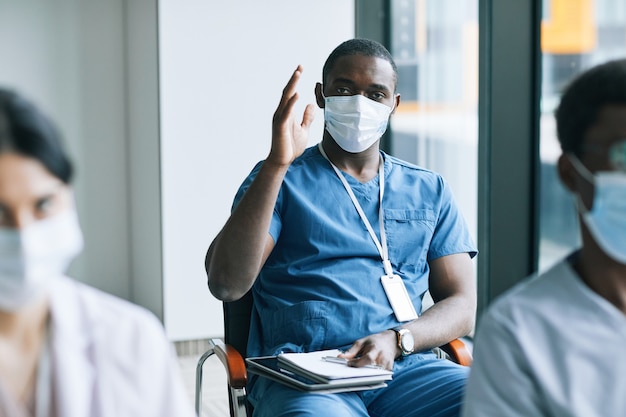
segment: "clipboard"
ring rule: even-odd
[[[300,391],[322,393],[334,393],[375,389],[383,388],[388,385],[378,379],[342,380],[334,380],[322,383],[298,374],[286,369],[279,364],[277,356],[263,356],[246,358],[247,368],[248,372],[254,374],[264,377],[283,384]]]

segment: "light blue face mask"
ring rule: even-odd
[[[73,209],[36,222],[21,230],[0,227],[0,310],[7,311],[15,311],[32,302],[46,292],[52,280],[64,275],[65,271],[72,261],[81,251],[83,247],[83,239],[76,213]]]
[[[577,198],[577,209],[581,215],[584,222],[593,238],[598,245],[609,257],[622,264],[626,264],[626,172],[618,171],[605,171],[592,174],[580,161],[575,155],[567,155],[578,173],[594,185],[594,198],[591,210],[587,210],[579,194]]]

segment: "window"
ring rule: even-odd
[[[588,68],[608,60],[626,56],[626,3],[622,0],[544,0],[543,9],[541,41],[542,53],[542,85],[540,142],[541,176],[539,270],[543,270],[548,267],[580,245],[577,218],[571,195],[561,184],[554,164],[560,154],[560,149],[556,134],[554,113],[564,86],[578,74]]]
[[[459,2],[455,0],[396,0],[391,2],[391,52],[398,66],[399,80],[398,91],[401,95],[401,103],[391,121],[392,142],[391,152],[402,159],[439,173],[448,181],[475,240],[477,227],[478,118],[477,113],[478,87],[478,0],[470,0]]]
[[[441,174],[450,186],[475,242],[477,238],[478,111],[478,0],[470,0],[459,3],[455,0],[395,0],[390,2],[390,50],[398,67],[398,91],[401,95],[401,103],[391,119],[391,153],[402,159]],[[424,300],[424,309],[433,304],[428,294]]]

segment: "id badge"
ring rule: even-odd
[[[395,274],[393,275],[382,275],[381,280],[382,284],[390,304],[398,321],[403,322],[410,321],[418,318],[418,316],[411,300],[406,290],[405,286],[401,277]]]

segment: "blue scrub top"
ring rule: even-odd
[[[347,192],[331,165],[320,153],[316,145],[307,149],[289,168],[278,196],[269,232],[276,244],[252,288],[254,304],[248,346],[248,356],[274,355],[283,351],[296,352],[348,347],[359,338],[386,330],[398,325],[380,280],[384,272],[381,256]],[[473,257],[477,252],[465,222],[456,205],[448,185],[438,174],[407,163],[381,152],[384,158],[385,192],[383,201],[384,219],[390,260],[395,273],[401,276],[417,312],[421,311],[422,297],[428,289],[429,261],[447,255],[467,252]],[[377,235],[380,231],[378,214],[379,176],[364,184],[343,172]],[[239,189],[233,207],[238,203],[261,167],[260,161]]]

